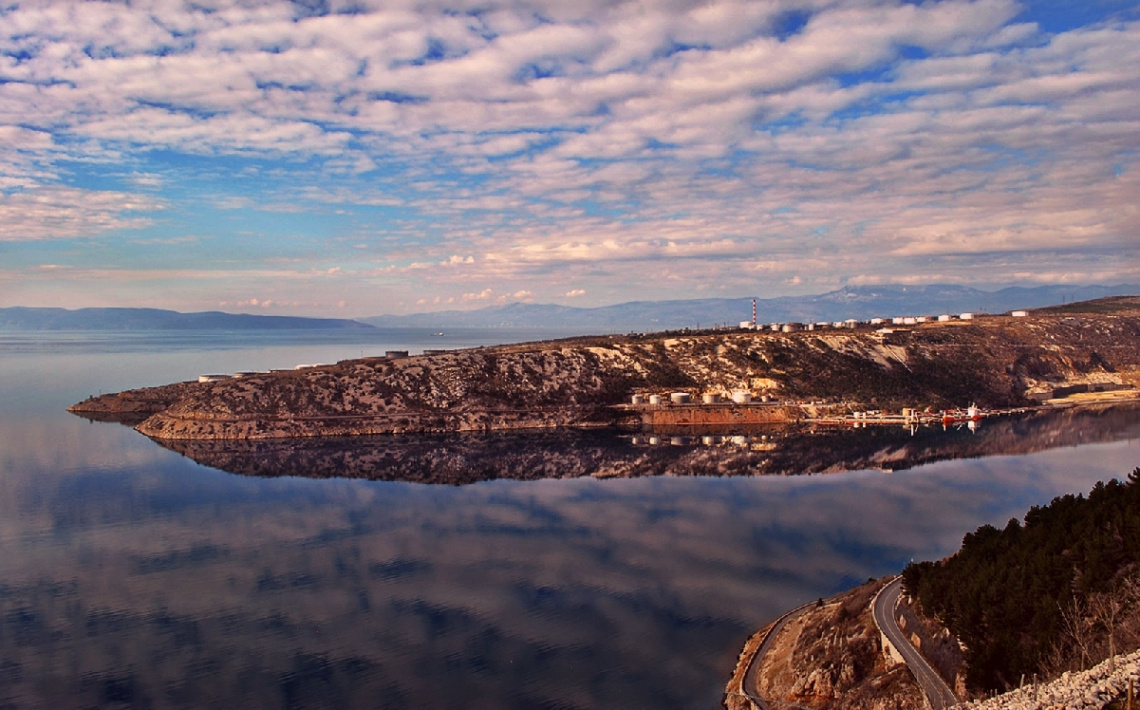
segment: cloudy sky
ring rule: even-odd
[[[86,2],[13,0],[0,7],[0,306],[136,306],[312,315],[366,316],[525,301],[591,306],[631,300],[817,293],[854,283],[960,283],[989,288],[1012,284],[1140,282],[1140,11],[1133,0],[946,0],[909,3],[892,0],[502,0],[295,0]]]

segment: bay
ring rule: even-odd
[[[910,559],[936,559],[956,549],[965,533],[986,522],[998,526],[1059,494],[1085,492],[1098,480],[1124,476],[1140,463],[1140,417],[1085,418],[1048,431],[1013,427],[1008,437],[1046,442],[1012,453],[956,458],[927,457],[902,470],[852,470],[821,475],[656,475],[652,468],[631,477],[584,475],[481,479],[446,485],[357,477],[304,477],[306,466],[272,470],[269,475],[235,475],[169,450],[123,426],[73,417],[63,408],[94,393],[195,378],[198,374],[329,362],[383,351],[484,344],[518,338],[518,332],[475,332],[451,340],[420,331],[390,332],[368,342],[248,339],[229,334],[189,338],[0,335],[0,705],[11,707],[217,707],[714,708],[746,636],[790,607],[901,569]],[[535,452],[548,459],[592,449],[578,442],[532,440]],[[421,445],[417,466],[429,467],[430,455],[455,443]],[[622,456],[645,453],[624,439],[604,446]],[[462,458],[469,470],[488,471],[486,459]],[[716,450],[678,447],[674,451],[708,457]]]

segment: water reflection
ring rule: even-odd
[[[947,462],[891,477],[873,471],[823,477],[577,479],[493,482],[457,487],[336,479],[234,477],[197,466],[132,435],[158,456],[90,469],[42,470],[32,463],[5,471],[6,496],[0,503],[0,697],[17,707],[102,705],[300,707],[713,707],[744,635],[792,605],[894,570],[911,558],[945,554],[976,524],[1002,521],[1062,491],[1085,490],[1098,478],[1122,474],[1138,452],[1130,442],[1054,450],[1045,455]],[[128,430],[99,424],[92,432]]]
[[[828,427],[775,427],[731,434],[658,432],[619,437],[608,433],[575,432],[402,437],[369,437],[264,441],[161,441],[156,442],[205,465],[237,474],[263,476],[341,477],[458,485],[497,479],[530,480],[592,476],[606,478],[654,475],[703,476],[826,473],[872,469],[895,471],[941,460],[1027,453],[1058,447],[1133,438],[1140,432],[1140,410],[1134,405],[1117,405],[1092,409],[1051,411],[987,420],[983,426],[967,425],[907,428],[875,426],[859,429]]]

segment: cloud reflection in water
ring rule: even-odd
[[[99,451],[100,465],[84,467],[81,451],[48,459],[13,438],[6,439],[0,526],[0,698],[26,705],[71,706],[130,702],[138,706],[537,707],[714,707],[744,636],[792,605],[898,569],[907,559],[941,556],[956,548],[963,534],[984,522],[999,524],[1060,493],[1085,491],[1098,479],[1124,475],[1139,462],[1134,412],[1065,420],[1063,427],[1018,423],[1021,430],[989,428],[991,438],[1018,442],[1011,455],[946,460],[895,474],[864,470],[828,476],[643,476],[655,466],[678,473],[707,473],[712,448],[632,447],[587,437],[537,451],[567,477],[517,481],[534,455],[508,436],[492,447],[505,470],[474,463],[478,443],[433,460],[426,447],[396,468],[432,473],[432,460],[450,461],[438,471],[491,470],[495,479],[456,487],[397,481],[295,477],[305,467],[324,477],[349,459],[293,458],[274,477],[230,476],[162,450],[120,427],[69,420],[58,441]],[[825,471],[839,465],[827,446],[786,442],[787,466],[798,456]],[[96,443],[123,434],[147,445],[144,456],[124,451],[116,464],[113,447]],[[852,466],[904,445],[893,440],[856,451]],[[912,453],[918,462],[942,459],[938,444],[924,439]],[[592,476],[621,464],[635,477],[603,480]],[[986,429],[961,449],[971,456],[999,453],[974,449]],[[1079,440],[1103,443],[1027,452]]]

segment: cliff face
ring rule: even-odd
[[[739,389],[781,400],[819,400],[878,408],[909,406],[953,407],[972,403],[990,407],[1023,405],[1030,394],[1064,383],[1140,383],[1140,314],[996,318],[942,324],[929,323],[903,331],[843,330],[790,333],[742,332],[584,339],[467,350],[393,360],[370,358],[292,372],[264,374],[212,383],[185,383],[94,398],[73,406],[72,411],[90,413],[128,411],[152,415],[137,428],[147,435],[167,439],[232,439],[599,426],[641,423],[638,413],[614,409],[634,392],[728,393]]]

